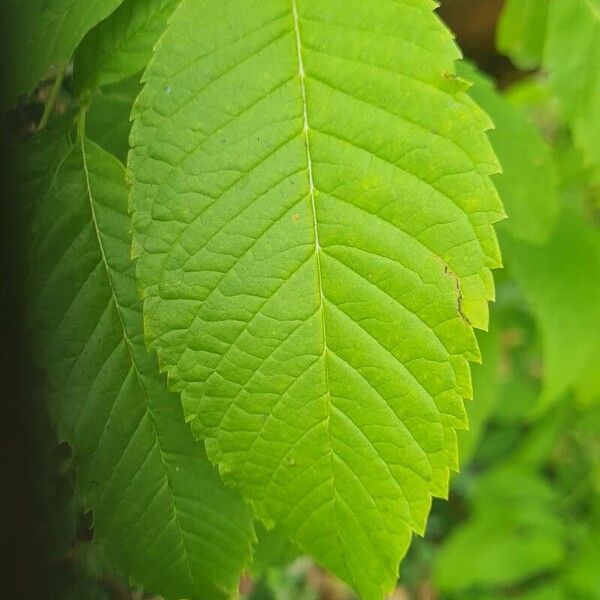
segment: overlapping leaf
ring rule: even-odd
[[[34,313],[40,360],[48,374],[51,412],[61,438],[72,445],[81,489],[88,507],[93,510],[95,534],[117,566],[149,588],[175,598],[205,599],[228,597],[235,588],[241,570],[249,558],[253,531],[251,514],[239,496],[224,487],[215,469],[207,461],[203,447],[195,442],[183,420],[179,399],[167,391],[153,356],[144,348],[141,311],[129,256],[129,222],[126,212],[127,189],[121,163],[82,137],[63,158],[38,206],[32,255]]]
[[[560,101],[565,117],[573,132],[574,139],[584,154],[587,161],[595,170],[596,178],[600,181],[600,81],[598,65],[600,64],[600,0],[553,0],[549,15],[548,36],[545,55],[545,65],[548,69],[554,92]]]
[[[474,513],[469,521],[455,530],[444,546],[437,565],[435,578],[441,590],[447,593],[457,593],[457,597],[469,597],[468,590],[474,591],[496,587],[500,589],[526,581],[558,567],[565,559],[565,527],[558,515],[556,494],[550,485],[536,474],[515,466],[503,466],[488,474],[479,484],[475,495],[471,500]]]
[[[499,51],[510,57],[516,65],[523,69],[531,69],[536,68],[540,65],[543,55],[546,37],[547,23],[550,0],[507,0],[505,4],[498,24],[496,42]]]
[[[467,411],[469,422],[469,431],[458,431],[458,438],[460,454],[460,462],[461,466],[469,464],[478,445],[483,438],[486,423],[493,412],[498,399],[499,384],[500,344],[498,332],[492,327],[488,333],[482,333],[478,338],[482,356],[482,364],[472,366],[473,394],[475,401],[467,404]]]
[[[6,28],[3,50],[4,54],[3,59],[8,69],[7,86],[3,98],[10,103],[15,100],[18,95],[31,92],[52,64],[64,64],[69,61],[75,49],[86,33],[100,21],[106,17],[121,4],[122,0],[44,0],[7,0],[2,9],[3,18],[11,25]]]
[[[509,218],[501,226],[513,236],[531,243],[540,244],[547,240],[554,226],[559,207],[559,200],[557,188],[557,177],[549,146],[535,125],[523,113],[513,106],[495,90],[493,82],[479,72],[469,63],[461,61],[458,68],[458,73],[475,84],[469,91],[470,96],[485,110],[494,122],[495,129],[489,133],[489,138],[502,166],[502,173],[494,176],[494,182],[500,192]]]
[[[268,575],[270,571],[284,568],[300,556],[298,550],[286,537],[281,535],[277,529],[267,530],[259,523],[257,523],[257,542],[251,568],[254,576],[258,578]]]
[[[456,429],[466,426],[463,399],[471,395],[468,361],[480,358],[471,326],[487,327],[487,304],[494,294],[490,269],[501,263],[491,222],[503,217],[502,207],[488,176],[499,169],[484,132],[491,123],[464,93],[465,83],[454,76],[453,62],[459,55],[449,33],[433,14],[430,0],[374,1],[250,0],[184,0],[173,15],[144,77],[146,86],[136,104],[130,163],[135,254],[144,297],[146,333],[175,389],[181,391],[186,414],[197,436],[206,439],[209,456],[252,503],[256,513],[353,586],[368,600],[381,597],[395,582],[398,564],[414,531],[423,532],[432,495],[446,495],[450,469],[457,468]]]
[[[112,85],[108,85],[95,91],[91,98],[91,104],[88,111],[86,125],[88,137],[108,152],[112,154],[120,160],[125,161],[129,150],[129,137],[131,129],[130,114],[135,100],[141,88],[138,78],[134,77]]]
[[[77,52],[75,63],[75,78],[80,88],[90,88],[119,82],[138,73],[147,65],[154,44],[163,31],[169,17],[179,0],[124,0],[120,7],[109,17],[88,33]]]
[[[557,224],[554,234],[544,246],[538,247],[507,238],[503,242],[509,270],[521,286],[538,321],[542,337],[544,360],[544,388],[541,401],[545,405],[571,389],[577,390],[582,398],[589,400],[597,398],[600,381],[600,372],[597,367],[597,359],[600,348],[600,237],[595,229],[583,218],[570,210],[564,210]],[[565,340],[573,342],[566,345]]]

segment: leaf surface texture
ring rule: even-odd
[[[227,2],[184,0],[174,13],[144,76],[145,88],[135,104],[129,164],[135,252],[144,301],[146,335],[174,389],[181,392],[187,419],[225,478],[239,488],[261,518],[354,587],[367,600],[380,598],[395,584],[398,563],[408,547],[412,531],[423,532],[432,496],[446,496],[450,470],[457,468],[456,429],[466,427],[463,399],[472,395],[468,361],[480,358],[471,325],[485,328],[494,288],[490,269],[501,265],[492,225],[504,212],[489,176],[499,169],[485,134],[490,121],[465,94],[466,84],[453,74],[458,51],[428,0],[375,1],[237,0]]]
[[[238,495],[224,487],[215,469],[208,462],[202,445],[195,442],[183,419],[179,398],[169,393],[156,365],[156,358],[144,348],[141,312],[129,252],[129,221],[126,211],[127,190],[122,164],[90,141],[80,138],[61,162],[39,204],[34,229],[32,256],[35,325],[40,342],[39,357],[48,377],[51,412],[61,438],[72,446],[79,477],[78,482],[88,509],[93,510],[95,535],[115,564],[148,588],[174,598],[227,598],[236,587],[239,574],[250,556],[250,545],[254,535],[250,511]]]

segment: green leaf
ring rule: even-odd
[[[469,424],[469,431],[459,431],[458,436],[461,464],[465,465],[469,463],[483,435],[485,424],[493,411],[498,399],[499,381],[498,371],[500,364],[500,337],[496,328],[492,326],[490,332],[478,336],[482,357],[482,364],[472,366],[473,392],[474,402],[467,403],[467,412]]]
[[[72,125],[72,115],[65,115],[64,118],[54,120],[48,127],[11,149],[16,167],[16,180],[18,187],[15,195],[25,212],[31,212],[39,198],[46,193],[59,166],[71,149],[72,142],[69,136]]]
[[[572,559],[567,566],[563,578],[571,598],[588,598],[595,600],[600,596],[600,584],[598,577],[597,565],[600,564],[600,542],[597,535],[600,519],[593,517],[582,532]]]
[[[565,596],[565,592],[557,582],[551,582],[547,583],[542,583],[538,585],[534,585],[533,589],[527,590],[517,596],[518,600],[564,600]],[[503,594],[502,594],[501,598],[507,597]]]
[[[40,361],[47,371],[51,412],[61,439],[72,445],[81,488],[88,509],[93,510],[95,536],[118,567],[150,589],[175,598],[225,598],[235,589],[240,572],[249,558],[253,529],[251,514],[239,496],[224,487],[215,469],[207,462],[203,447],[195,442],[183,420],[179,400],[168,392],[153,357],[144,347],[141,313],[129,252],[129,221],[126,211],[127,189],[121,164],[87,139],[79,139],[55,173],[47,193],[41,198],[35,223],[32,255],[34,314]]]
[[[575,389],[587,401],[597,398],[600,385],[597,364],[597,358],[600,351],[600,234],[591,225],[568,209],[564,209],[558,222],[553,235],[546,245],[537,247],[508,238],[503,239],[503,246],[509,271],[521,286],[535,316],[541,332],[544,358],[543,371],[544,387],[540,405],[545,405],[571,389]]]
[[[505,600],[507,597],[507,593],[510,593],[511,600],[565,600],[565,592],[561,587],[558,582],[551,580],[548,582],[544,581],[548,578],[545,574],[539,578],[543,582],[538,584],[536,578],[530,586],[526,583],[513,590],[511,587],[509,592],[500,588],[497,591],[484,594],[476,591],[469,595],[462,594],[455,596],[461,600]]]
[[[96,87],[119,82],[132,76],[139,72],[147,65],[154,45],[164,30],[168,19],[179,0],[124,0],[120,7],[109,17],[88,33],[77,52],[75,60],[75,79],[80,89]]]
[[[600,79],[598,75],[598,66],[600,62],[600,0],[554,0],[551,5],[545,60],[554,92],[561,104],[564,115],[572,130],[574,138],[589,164],[594,167],[596,176],[600,178]]]
[[[86,129],[88,137],[108,152],[124,162],[126,160],[129,149],[129,137],[131,129],[130,116],[134,102],[141,88],[138,78],[134,77],[116,84],[106,86],[96,91],[92,96],[86,122]]]
[[[4,40],[3,60],[8,69],[7,78],[8,89],[5,95],[9,103],[13,101],[21,94],[31,92],[52,64],[64,64],[69,61],[75,49],[87,32],[119,6],[123,0],[44,0],[8,0],[3,8],[5,21],[10,22],[10,28],[6,28],[7,39]]]
[[[263,576],[272,570],[283,568],[300,556],[298,549],[285,537],[276,529],[267,530],[259,522],[256,527],[257,541],[251,568],[254,576],[259,577]]]
[[[557,511],[557,500],[551,486],[536,475],[516,466],[500,467],[484,477],[472,499],[473,515],[463,526],[457,528],[444,543],[435,572],[435,580],[443,592],[465,592],[471,588],[477,589],[513,585],[559,567],[565,558],[565,531]]]
[[[502,166],[502,174],[494,176],[494,181],[503,200],[509,219],[500,226],[516,238],[529,242],[540,244],[547,240],[554,226],[559,207],[559,200],[557,190],[557,179],[550,149],[537,128],[523,112],[514,107],[496,91],[491,80],[476,70],[471,64],[461,61],[458,67],[458,74],[475,83],[468,93],[490,116],[495,125],[495,129],[489,133],[489,138]]]
[[[467,85],[453,74],[459,52],[427,0],[377,1],[297,0],[232,1],[184,0],[174,13],[144,76],[145,87],[135,105],[130,164],[135,254],[144,301],[146,335],[174,389],[181,392],[186,414],[197,437],[206,439],[209,457],[252,504],[257,515],[350,584],[367,600],[378,599],[392,588],[413,531],[423,532],[432,496],[446,496],[450,470],[458,468],[456,429],[466,427],[463,398],[472,396],[468,360],[480,359],[471,324],[486,328],[494,287],[490,269],[501,265],[493,225],[504,213],[489,176],[499,169],[485,134],[491,122],[464,93]]]
[[[496,46],[500,52],[510,57],[517,66],[524,70],[538,68],[541,62],[545,45],[549,5],[549,0],[507,0],[502,11],[498,25],[496,39]]]

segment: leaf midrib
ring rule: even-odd
[[[87,193],[93,225],[101,256],[101,260],[105,270],[112,297],[130,358],[131,364],[140,388],[144,394],[145,405],[144,409],[149,418],[155,436],[161,462],[163,466],[171,504],[177,529],[180,537],[185,559],[186,569],[195,593],[200,597],[201,595],[193,575],[190,557],[175,501],[175,496],[166,460],[152,410],[150,409],[147,391],[141,374],[137,366],[134,352],[133,343],[128,335],[123,314],[123,310],[118,300],[104,246],[97,219],[87,160],[83,133],[84,129],[84,124],[78,133]]]
[[[311,210],[315,240],[315,253],[319,299],[319,310],[321,317],[322,341],[322,358],[324,369],[327,400],[326,404],[327,410],[326,416],[329,451],[332,495],[335,508],[337,501],[337,496],[334,471],[334,461],[333,438],[331,430],[331,414],[332,398],[330,389],[329,374],[327,359],[328,348],[327,341],[327,331],[325,315],[325,298],[323,288],[323,282],[321,262],[321,246],[319,236],[315,196],[315,189],[309,133],[310,128],[308,114],[308,105],[305,81],[306,77],[303,59],[299,15],[296,0],[291,0],[296,46],[299,76],[303,109],[303,133],[306,150],[307,169]],[[352,579],[352,571],[348,566],[340,534],[336,529],[336,534],[341,552],[342,561],[348,576]]]

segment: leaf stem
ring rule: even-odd
[[[85,137],[86,118],[87,112],[87,108],[84,106],[82,106],[79,111],[77,118],[77,133],[79,138]]]
[[[38,126],[38,131],[44,129],[47,124],[51,114],[53,112],[63,81],[66,68],[66,64],[62,65],[57,65],[56,70],[56,76],[49,96],[46,102],[43,114]]]

